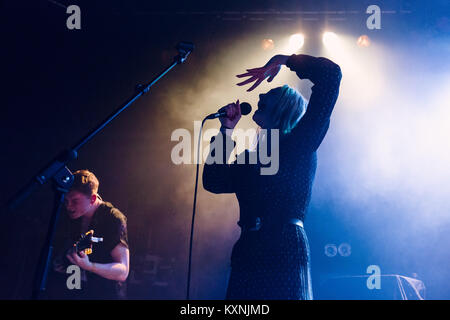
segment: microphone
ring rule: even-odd
[[[221,117],[226,117],[227,113],[225,110],[221,110],[225,108],[226,107],[222,107],[218,112],[211,114],[206,117],[206,119],[213,119]],[[250,104],[246,102],[242,102],[244,103],[240,103],[241,113],[243,115],[247,115],[251,112],[252,108]]]

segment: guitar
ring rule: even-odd
[[[88,255],[93,254],[93,244],[103,242],[103,238],[99,237],[94,237],[94,230],[89,230],[89,231],[81,235],[79,239],[75,242],[65,254],[61,254],[55,257],[53,261],[53,270],[55,271],[54,278],[54,282],[52,290],[54,290],[53,294],[59,297],[64,296],[67,292],[67,270],[71,263],[65,255],[71,252],[75,252],[79,253],[83,252]],[[83,288],[87,283],[87,276],[85,270],[80,270],[81,272],[80,276],[82,277],[80,279],[83,283]]]
[[[80,239],[73,244],[73,250],[78,253],[83,252],[88,255],[92,254],[92,249],[93,243],[96,243],[103,242],[103,238],[99,237],[94,237],[94,230],[90,230],[84,234],[81,235]]]

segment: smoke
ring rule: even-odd
[[[447,288],[441,284],[448,279],[447,267],[450,257],[444,245],[450,241],[444,229],[450,224],[450,168],[450,164],[449,90],[450,84],[449,61],[444,59],[440,50],[425,50],[403,43],[393,47],[378,45],[362,49],[344,39],[341,43],[343,48],[325,54],[341,65],[343,76],[340,95],[334,113],[330,130],[319,151],[319,166],[313,193],[313,211],[320,212],[321,202],[330,202],[334,205],[325,209],[340,222],[334,229],[349,229],[354,244],[366,248],[359,258],[359,262],[368,260],[370,264],[379,264],[392,272],[409,275],[416,272],[430,289],[431,299],[450,294]],[[434,68],[435,59],[440,59],[440,68]],[[439,46],[440,39],[434,39],[435,49]],[[313,227],[315,232],[319,232],[318,227]]]
[[[383,273],[387,271],[407,275],[416,272],[435,293],[445,294],[445,289],[436,284],[443,279],[433,276],[436,272],[445,275],[444,263],[448,261],[448,254],[440,246],[449,240],[442,229],[450,224],[449,201],[450,173],[448,139],[450,132],[447,124],[450,114],[448,106],[450,75],[445,67],[429,71],[430,52],[415,51],[402,44],[394,48],[372,41],[370,48],[358,48],[355,39],[341,35],[342,48],[321,54],[337,62],[343,71],[341,90],[328,134],[319,150],[319,162],[307,226],[313,251],[323,253],[319,239],[326,241],[329,236],[324,230],[328,229],[344,242],[352,242],[352,261],[381,265]],[[215,38],[200,44],[212,46],[214,51],[200,50],[193,54],[188,64],[182,66],[154,92],[154,97],[145,103],[159,105],[137,122],[146,122],[147,131],[141,134],[152,148],[135,147],[140,156],[132,165],[138,168],[150,168],[138,178],[146,192],[140,202],[146,203],[154,221],[150,225],[158,242],[155,247],[161,255],[177,257],[176,271],[182,289],[185,280],[196,168],[194,164],[175,165],[170,158],[172,148],[179,142],[169,140],[173,131],[180,128],[187,129],[191,134],[190,144],[192,154],[195,150],[194,121],[201,121],[205,116],[238,99],[256,106],[259,93],[266,92],[271,88],[285,84],[297,87],[308,99],[311,85],[308,81],[299,81],[296,75],[284,68],[271,84],[264,83],[251,93],[235,85],[239,81],[235,76],[249,68],[263,66],[275,52],[263,52],[258,45],[265,34],[247,31],[237,39],[221,41]],[[202,165],[200,171],[193,253],[192,296],[198,298],[224,298],[231,247],[240,235],[236,223],[239,218],[239,207],[234,194],[212,194],[203,189],[201,181]],[[238,128],[247,129],[255,126],[249,114],[239,122]],[[204,130],[220,127],[218,120],[206,121]],[[322,218],[327,216],[337,220],[338,224],[325,224]],[[202,141],[202,149],[208,148],[208,141]]]

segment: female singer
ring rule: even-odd
[[[253,164],[222,164],[207,162],[204,167],[203,176],[204,189],[214,193],[235,193],[239,202],[241,235],[232,250],[231,263],[231,270],[226,299],[312,299],[308,240],[303,225],[311,195],[312,184],[315,174],[317,161],[316,152],[328,129],[332,111],[338,96],[341,77],[340,66],[327,59],[300,54],[291,56],[277,55],[271,58],[264,67],[250,69],[236,77],[250,77],[237,85],[254,84],[246,91],[253,91],[263,80],[272,81],[283,65],[296,72],[300,79],[309,79],[313,84],[312,93],[308,102],[294,89],[286,85],[272,89],[266,93],[259,95],[258,107],[253,116],[253,120],[270,134],[273,129],[279,130],[279,169],[275,175],[262,175],[260,169],[264,165]],[[225,139],[231,139],[232,131],[241,117],[239,101],[226,105],[227,117],[220,118],[221,124],[220,135]],[[245,150],[246,156],[250,155],[251,151]]]

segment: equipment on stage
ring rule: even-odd
[[[222,107],[222,108],[218,110],[218,112],[211,114],[206,117],[206,119],[213,119],[221,117],[226,117],[227,115],[226,111],[225,110],[224,111],[225,107]],[[242,115],[247,115],[251,112],[252,108],[250,104],[246,102],[244,102],[240,104],[241,112]]]
[[[421,280],[396,274],[381,274],[379,281],[379,288],[368,285],[371,275],[337,276],[331,276],[320,282],[319,286],[314,293],[314,298],[320,300],[424,300],[426,291],[425,285]]]
[[[53,182],[55,197],[54,207],[44,245],[41,252],[38,265],[36,269],[32,297],[34,299],[39,299],[41,295],[45,292],[50,261],[52,260],[53,246],[53,242],[60,213],[62,207],[64,202],[65,195],[70,189],[74,180],[72,172],[67,168],[68,163],[76,159],[81,148],[90,141],[110,123],[115,118],[134,103],[138,99],[145,94],[149,92],[150,88],[176,66],[182,64],[193,50],[195,46],[190,42],[179,42],[176,47],[178,54],[173,59],[171,65],[149,82],[144,85],[140,84],[136,86],[136,92],[125,103],[121,105],[97,127],[80,140],[76,145],[69,149],[62,152],[52,161],[47,165],[35,176],[31,179],[29,183],[12,198],[8,201],[7,210],[9,213],[16,209],[27,197],[39,187],[50,181]]]

